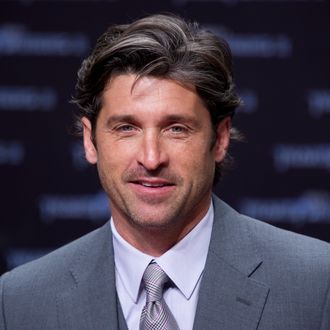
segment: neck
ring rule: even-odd
[[[154,257],[159,257],[170,249],[189,233],[202,219],[206,215],[208,208],[195,217],[193,221],[186,221],[180,224],[173,225],[173,223],[168,225],[158,226],[132,225],[133,224],[123,220],[114,213],[112,215],[113,221],[117,231],[123,239],[127,241],[131,245],[140,251]]]

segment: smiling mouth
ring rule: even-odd
[[[176,189],[176,185],[172,182],[167,181],[163,179],[159,179],[153,180],[149,178],[147,179],[139,179],[130,181],[132,191],[138,199],[148,204],[153,205],[163,202],[172,196]]]
[[[169,184],[164,184],[158,183],[160,184],[155,184],[140,182],[142,183],[138,183],[144,186],[145,187],[158,188],[166,186],[169,186]]]
[[[136,181],[132,181],[133,185],[134,184],[140,185],[147,188],[160,188],[174,186],[174,184],[169,182],[151,182],[142,180],[138,180]]]

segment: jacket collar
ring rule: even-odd
[[[205,329],[205,325],[209,329],[256,329],[258,325],[267,297],[269,289],[264,283],[258,282],[251,277],[255,270],[262,265],[262,261],[251,235],[247,222],[235,211],[226,204],[214,196],[213,200],[215,209],[214,225],[206,264],[200,289],[199,299],[195,318],[194,329]]]
[[[115,274],[114,259],[109,222],[102,227],[79,240],[74,259],[69,270],[72,279],[65,292],[60,292],[57,298],[58,316],[60,329],[80,330],[89,329],[127,329],[117,297],[115,285]]]

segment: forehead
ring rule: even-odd
[[[197,115],[202,115],[203,111],[207,111],[202,101],[198,95],[194,87],[185,85],[173,80],[157,78],[148,76],[138,78],[133,74],[124,74],[115,76],[109,81],[104,90],[102,98],[102,109],[108,112],[129,112],[141,110],[156,110],[159,112],[166,111],[195,113]]]

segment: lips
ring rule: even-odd
[[[129,181],[132,190],[137,198],[149,204],[152,204],[164,202],[167,199],[175,192],[176,186],[173,182],[168,181],[164,179],[156,178],[140,178],[135,180]]]
[[[163,180],[153,180],[147,179],[149,180],[142,179],[137,180],[131,181],[132,183],[140,185],[147,188],[161,188],[169,186],[173,186],[174,184],[170,182]]]

